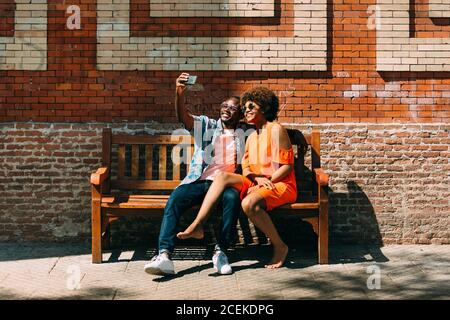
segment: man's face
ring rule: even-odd
[[[242,117],[242,113],[238,104],[234,99],[230,99],[225,101],[221,104],[220,113],[220,119],[226,124],[237,124]]]

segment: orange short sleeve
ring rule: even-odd
[[[283,164],[293,164],[294,162],[294,156],[293,149],[291,148],[289,149],[279,149],[273,156],[273,157],[272,161],[276,163]]]

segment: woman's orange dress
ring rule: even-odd
[[[281,149],[279,146],[279,141],[278,137],[274,137],[274,133],[272,129],[274,125],[280,125],[276,122],[268,122],[265,130],[262,130],[260,134],[254,132],[248,137],[245,148],[245,152],[242,161],[242,169],[250,169],[250,171],[258,175],[263,175],[270,178],[274,172],[278,169],[279,165],[288,164],[294,165],[294,155],[292,145],[290,149]],[[296,184],[295,171],[291,170],[281,181],[274,183],[274,187],[271,191],[262,186],[252,192],[256,192],[264,198],[266,203],[266,210],[269,211],[277,207],[287,203],[292,203],[296,201],[297,197],[297,188]],[[241,191],[241,200],[245,197],[249,188],[257,185],[246,177],[242,176],[243,187]],[[285,130],[283,127],[281,130]]]

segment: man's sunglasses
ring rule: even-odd
[[[240,108],[240,107],[235,105],[224,103],[223,102],[220,106],[221,108],[225,108],[231,111],[235,112],[239,110]]]

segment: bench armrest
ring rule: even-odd
[[[314,171],[316,179],[317,184],[320,186],[328,186],[329,182],[329,175],[324,172],[322,168],[315,168]]]
[[[90,180],[91,184],[96,185],[101,185],[109,176],[109,168],[107,167],[100,167],[96,172],[91,174]]]

